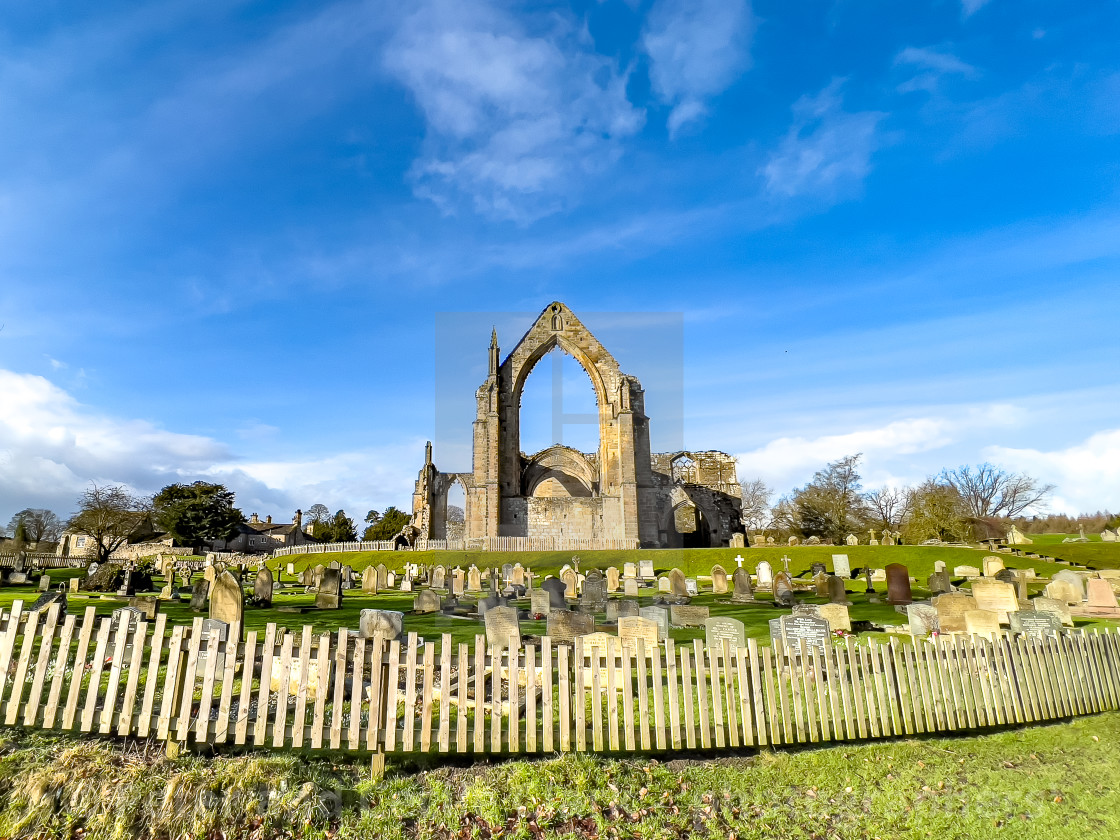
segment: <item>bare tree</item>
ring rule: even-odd
[[[741,521],[747,530],[760,530],[765,528],[770,519],[770,500],[775,492],[761,480],[756,478],[752,480],[745,480],[741,482],[742,494],[742,510]]]
[[[870,517],[883,529],[898,529],[906,515],[909,495],[904,489],[885,487],[878,490],[870,492],[864,495]]]
[[[952,487],[958,492],[969,515],[979,518],[986,517],[1015,517],[1032,508],[1038,510],[1044,507],[1047,499],[1056,487],[1051,484],[1045,484],[1025,474],[1009,472],[985,462],[974,469],[966,465],[953,470],[944,470],[939,477],[942,482]]]
[[[79,499],[79,511],[73,515],[67,524],[67,528],[70,532],[87,536],[95,541],[97,549],[97,560],[102,563],[109,559],[113,552],[127,542],[130,536],[143,522],[150,512],[150,500],[130,494],[124,487],[115,485],[101,487],[94,485]]]
[[[8,526],[9,531],[14,534],[21,522],[24,526],[27,541],[36,544],[42,541],[56,542],[61,535],[62,523],[59,517],[51,511],[44,509],[34,509],[28,508],[20,511],[13,516]]]

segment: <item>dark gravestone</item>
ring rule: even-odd
[[[192,611],[199,612],[206,610],[207,606],[210,584],[205,578],[201,578],[191,586],[191,593],[190,608]]]
[[[668,638],[670,626],[670,620],[669,609],[663,606],[653,606],[640,608],[639,613],[640,617],[653,621],[657,626],[658,634],[658,638],[662,640]]]
[[[828,596],[831,603],[838,604],[851,605],[845,589],[844,580],[835,574],[828,577]]]
[[[825,563],[821,562],[815,562],[811,564],[810,571],[811,576],[814,577],[819,574],[827,574],[827,568]]]
[[[791,607],[796,603],[791,576],[788,572],[783,571],[774,576],[774,596],[775,602],[784,607]]]
[[[994,574],[995,579],[1005,583],[1016,584],[1017,578],[1015,571],[1003,567]]]
[[[952,589],[949,576],[946,571],[942,570],[933,572],[927,579],[927,585],[929,590],[932,595],[948,594]]]
[[[605,611],[607,603],[607,586],[605,578],[598,570],[592,570],[585,576],[581,597],[581,606],[584,607],[584,611],[599,612]]]
[[[315,606],[319,609],[341,609],[343,598],[341,584],[341,578],[340,569],[324,569],[316,595]]]
[[[746,569],[739,567],[733,574],[732,579],[733,587],[732,602],[748,602],[754,600],[750,574]]]
[[[866,580],[865,594],[873,593],[877,590],[874,589],[872,571],[869,565],[864,570],[865,582]]]
[[[541,585],[541,589],[548,592],[550,605],[551,609],[558,610],[563,610],[567,609],[567,605],[565,596],[566,586],[562,579],[549,577]]]
[[[139,610],[143,613],[145,619],[151,621],[155,619],[159,609],[159,601],[158,596],[135,596],[129,599],[129,606]]]
[[[1061,630],[1061,619],[1057,614],[1047,611],[1035,611],[1021,610],[1009,613],[1010,626],[1011,632],[1038,638],[1043,638],[1060,635]]]
[[[912,598],[908,567],[896,563],[887,565],[886,569],[888,593],[887,599],[889,603],[903,605],[911,603]]]
[[[595,631],[594,616],[571,612],[565,609],[558,609],[550,612],[547,618],[547,625],[546,632],[554,644],[572,644],[577,636],[587,635]]]
[[[617,621],[617,618],[639,616],[639,605],[638,601],[630,599],[625,599],[621,600],[609,600],[606,607],[606,618],[608,622],[613,621]]]
[[[801,640],[805,640],[809,647],[816,647],[823,650],[831,632],[830,626],[827,620],[805,615],[783,616],[779,619],[781,630],[791,647],[795,649],[799,648]]]
[[[258,604],[262,606],[271,606],[273,595],[273,589],[274,581],[272,573],[266,566],[257,573],[254,583],[254,597]]]

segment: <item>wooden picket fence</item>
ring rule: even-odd
[[[1120,700],[1120,633],[1071,631],[1052,638],[947,636],[854,644],[851,638],[820,648],[784,644],[706,647],[701,643],[622,644],[612,636],[603,647],[549,642],[492,646],[480,635],[473,644],[453,643],[449,635],[423,640],[414,633],[390,641],[358,637],[347,631],[315,634],[309,626],[295,634],[273,624],[238,641],[234,625],[226,642],[202,625],[167,627],[165,614],[148,623],[97,617],[93,608],[61,619],[56,606],[27,614],[18,600],[0,631],[0,712],[6,725],[209,744],[304,749],[340,749],[388,753],[524,753],[570,751],[702,750],[874,738],[1020,724],[1116,709]]]

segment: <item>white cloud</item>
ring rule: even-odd
[[[985,451],[985,458],[1012,470],[1025,472],[1043,481],[1055,484],[1057,488],[1050,506],[1053,510],[1073,514],[1107,509],[1115,512],[1120,511],[1120,428],[1094,433],[1083,442],[1063,449],[1049,451],[1027,448],[988,447]]]
[[[146,495],[169,483],[207,478],[224,483],[235,491],[241,508],[280,516],[321,501],[333,509],[344,508],[360,518],[368,508],[392,504],[407,508],[411,499],[412,481],[423,454],[422,440],[323,456],[252,462],[240,459],[223,443],[207,436],[176,433],[143,420],[115,418],[88,407],[43,377],[0,370],[0,498],[0,518],[4,521],[15,511],[27,506],[46,507],[66,516],[90,482],[123,484]]]
[[[650,58],[650,77],[654,90],[663,101],[673,106],[668,122],[670,136],[675,135],[682,126],[700,119],[706,112],[704,100],[725,90],[749,64],[749,47],[754,25],[750,7],[746,0],[658,0],[651,9],[643,36],[643,45]]]
[[[882,142],[877,126],[885,115],[875,111],[848,112],[843,109],[841,89],[844,80],[834,80],[816,96],[803,96],[793,105],[794,121],[787,134],[762,170],[771,192],[787,196],[818,193],[834,197],[859,186],[870,171],[870,158]]]
[[[970,77],[977,75],[976,68],[966,63],[950,52],[930,47],[921,48],[915,47],[908,47],[899,52],[895,60],[896,65],[916,68],[920,71],[897,87],[898,91],[904,93],[918,91],[933,93],[937,90],[940,80],[947,75],[956,75]]]
[[[555,211],[572,199],[590,175],[603,171],[621,154],[619,140],[640,130],[645,115],[626,100],[626,78],[608,60],[592,52],[585,33],[552,17],[543,31],[534,34],[511,15],[479,0],[456,2],[432,0],[406,18],[387,46],[384,65],[412,92],[427,121],[428,131],[422,155],[412,168],[416,192],[451,213],[465,200],[483,215],[525,223]]]
[[[969,17],[989,2],[989,0],[961,0],[962,12],[964,17]]]

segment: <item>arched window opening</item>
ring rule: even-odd
[[[555,346],[539,360],[526,379],[521,395],[519,421],[521,452],[532,455],[554,444],[563,444],[584,453],[599,453],[599,414],[594,388],[587,372],[576,360]]]
[[[672,460],[671,464],[672,478],[674,482],[685,483],[697,483],[697,470],[696,465],[693,459],[686,455],[680,455]]]
[[[448,489],[447,496],[446,522],[445,526],[446,538],[450,540],[460,540],[464,538],[465,534],[466,506],[466,492],[460,480],[456,479]]]

